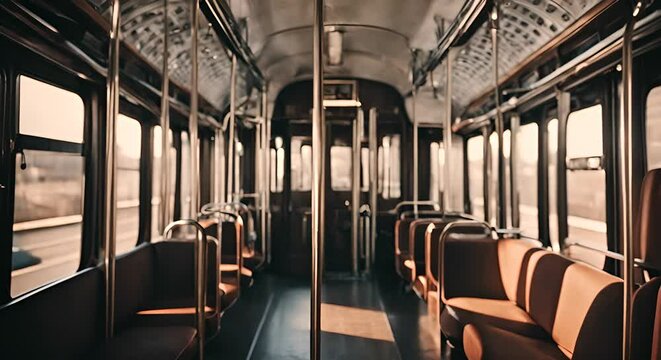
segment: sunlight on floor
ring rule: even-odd
[[[390,342],[394,342],[393,334],[385,312],[373,310],[338,305],[322,303],[321,310],[321,330],[325,332]]]

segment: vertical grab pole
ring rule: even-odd
[[[506,197],[506,181],[503,137],[504,129],[504,120],[500,105],[499,72],[499,50],[498,33],[499,27],[500,5],[498,0],[496,0],[490,16],[492,52],[492,60],[494,83],[494,94],[496,114],[495,123],[495,129],[498,141],[498,151],[497,155],[498,165],[498,179],[497,226],[500,228],[507,228]]]
[[[190,165],[191,199],[190,213],[189,217],[196,220],[199,209],[199,149],[198,126],[198,43],[199,9],[199,0],[192,0],[191,5],[191,47],[190,51],[191,61],[191,82],[189,127],[190,147],[190,154],[191,158]]]
[[[369,192],[370,200],[369,202],[371,214],[370,229],[370,249],[368,265],[370,268],[372,265],[374,260],[376,239],[376,227],[378,211],[377,206],[378,190],[377,177],[378,179],[377,134],[377,109],[372,107],[369,111],[369,170],[370,174],[369,179]]]
[[[631,342],[631,301],[634,289],[633,219],[633,128],[632,124],[633,120],[633,31],[636,22],[643,12],[645,5],[643,1],[638,1],[634,8],[632,17],[626,25],[623,36],[622,57],[622,82],[621,103],[623,107],[622,116],[619,123],[620,163],[618,170],[619,181],[622,187],[620,192],[621,196],[620,200],[622,210],[620,218],[624,260],[623,273],[624,284],[623,329],[623,359],[627,360],[631,358],[630,346]]]
[[[114,0],[112,4],[111,25],[109,47],[109,63],[107,76],[106,121],[106,149],[105,210],[104,233],[104,259],[106,310],[105,316],[106,324],[106,339],[114,337],[115,289],[116,210],[116,171],[117,167],[115,154],[116,138],[116,121],[119,110],[119,79],[120,71],[119,67],[120,31],[121,16],[120,7],[120,0]]]
[[[270,189],[271,164],[270,155],[271,122],[268,112],[268,85],[265,85],[263,91],[262,105],[264,110],[264,118],[265,126],[264,131],[265,135],[263,140],[264,142],[265,169],[264,173],[265,195],[266,225],[266,250],[265,255],[267,264],[269,264],[271,260],[271,222],[270,199],[271,194]]]
[[[232,54],[232,60],[230,82],[230,100],[229,111],[230,115],[229,120],[229,136],[228,145],[227,164],[228,162],[227,171],[227,202],[234,202],[234,185],[233,183],[235,174],[234,164],[235,140],[236,102],[237,67],[237,59],[235,54]]]
[[[267,261],[267,221],[268,211],[267,194],[269,190],[267,165],[268,161],[269,151],[267,136],[267,123],[266,119],[267,115],[266,109],[267,105],[267,97],[266,88],[265,85],[262,89],[261,96],[260,116],[262,120],[260,128],[260,141],[261,153],[258,155],[261,157],[260,176],[260,203],[261,213],[260,220],[261,242],[261,248],[263,261]]]
[[[490,130],[489,126],[484,126],[481,130],[482,135],[484,140],[483,143],[483,178],[484,218],[485,222],[490,223],[491,219],[490,194],[491,164],[491,146],[489,140]]]
[[[224,133],[221,128],[216,128],[214,138],[215,138],[214,147],[214,192],[213,203],[225,203],[225,167],[224,169],[225,160],[224,149],[225,145],[224,138]]]
[[[159,229],[161,233],[170,221],[170,198],[169,194],[170,186],[170,157],[169,130],[170,126],[169,113],[169,31],[168,0],[163,0],[163,48],[161,106],[161,173],[159,174],[161,179],[160,198],[160,224]]]
[[[362,108],[357,108],[357,119],[353,122],[352,137],[352,202],[351,206],[352,222],[352,271],[353,275],[357,275],[359,270],[359,221],[360,193],[360,162],[361,140],[362,127],[364,126],[364,114]]]
[[[323,62],[324,12],[324,0],[315,0],[314,5],[313,36],[313,110],[312,133],[313,166],[312,207],[312,273],[310,354],[311,359],[316,360],[321,359],[321,292],[324,234],[324,157],[325,141],[324,137],[323,76],[324,67]]]
[[[444,188],[442,189],[443,193],[443,211],[447,211],[451,209],[450,202],[450,192],[452,188],[451,183],[452,180],[450,171],[452,158],[451,154],[452,148],[452,67],[452,49],[446,59],[446,98],[445,115],[443,121],[443,133],[444,155],[445,158],[443,172],[444,181],[443,182]]]
[[[510,195],[512,227],[518,229],[520,225],[519,198],[518,167],[517,168],[518,158],[518,140],[520,125],[520,117],[518,114],[514,114],[510,119],[511,134],[510,145],[510,185],[511,191]]]
[[[419,189],[419,173],[418,169],[419,147],[419,135],[418,122],[416,114],[416,97],[417,89],[414,87],[412,91],[412,106],[413,128],[413,157],[412,161],[413,173],[413,194],[414,210],[414,214],[417,218],[418,211]]]

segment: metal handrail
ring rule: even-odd
[[[181,219],[173,222],[167,225],[163,232],[163,238],[167,240],[169,236],[175,228],[184,227],[194,227],[196,232],[194,244],[195,290],[195,322],[198,339],[198,343],[199,359],[204,359],[205,323],[206,282],[206,260],[207,238],[203,228],[197,221],[190,219]]]
[[[393,211],[397,213],[402,206],[409,205],[433,205],[435,209],[440,210],[441,208],[440,204],[436,201],[430,200],[406,200],[398,203],[393,210]]]
[[[582,244],[578,242],[570,242],[565,244],[566,248],[573,247],[577,247],[595,252],[603,255],[608,258],[623,262],[625,259],[624,255],[612,251],[599,249],[588,245]],[[639,258],[634,258],[634,265],[642,269],[647,270],[651,270],[661,272],[661,267],[651,264]]]

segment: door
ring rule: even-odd
[[[352,133],[353,119],[332,120],[326,119],[326,145],[325,159],[326,175],[325,204],[326,208],[325,221],[324,258],[326,272],[350,272],[352,268],[352,188]]]

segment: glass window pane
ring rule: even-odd
[[[653,89],[648,95],[646,109],[646,141],[647,163],[647,171],[661,167],[661,86]]]
[[[345,146],[332,146],[330,150],[331,174],[331,189],[334,191],[351,191],[352,152],[351,147]]]
[[[152,239],[157,239],[161,237],[162,226],[159,226],[159,210],[161,203],[161,153],[162,151],[161,144],[163,133],[160,126],[154,126],[153,130],[154,146],[153,152],[154,158],[152,165],[152,186],[151,209],[151,235]],[[170,188],[169,192],[170,198],[170,214],[174,213],[174,199],[177,171],[177,151],[174,147],[170,147]],[[170,144],[172,144],[172,129],[168,133],[170,140]]]
[[[117,216],[116,231],[117,235],[116,246],[116,253],[120,254],[133,248],[137,243],[139,231],[140,160],[141,150],[141,127],[138,121],[125,115],[120,114],[117,120],[116,128],[117,158]]]
[[[484,201],[483,182],[484,176],[483,171],[484,155],[483,157],[484,136],[476,136],[468,139],[467,144],[468,173],[469,181],[469,197],[471,204],[473,215],[480,219],[484,219]]]
[[[19,96],[20,100],[19,111],[19,133],[22,134],[79,143],[83,143],[83,135],[85,112],[83,100],[77,94],[22,75],[19,78]]]
[[[369,165],[369,148],[364,148],[364,146],[361,150],[361,192],[369,192],[369,178],[370,174]]]
[[[302,139],[294,136],[291,141],[291,185],[292,191],[311,191],[311,177],[312,155],[312,149],[310,145],[302,145]]]
[[[191,158],[190,151],[190,145],[188,133],[184,132],[180,132],[181,142],[181,162],[180,199],[181,209],[180,218],[188,218],[191,212],[190,211],[191,200],[190,192],[191,188],[190,183],[190,162]]]
[[[443,142],[432,142],[430,146],[430,200],[440,203],[442,201],[441,197],[443,186],[443,168],[445,159],[444,156]]]
[[[518,161],[517,165],[518,169],[519,212],[520,218],[520,229],[525,236],[535,238],[539,238],[538,211],[537,184],[538,164],[538,126],[535,122],[520,127],[517,139]]]
[[[605,170],[576,170],[567,172],[568,236],[571,242],[578,242],[602,250],[607,250],[606,201]],[[571,113],[568,118],[567,129],[567,159],[582,157],[603,156],[602,114],[600,104],[592,107],[584,109]],[[574,247],[569,249],[569,256],[586,262],[603,269],[605,259],[603,255],[599,255],[595,252]]]
[[[389,173],[389,197],[392,199],[396,199],[401,197],[401,178],[400,149],[401,139],[400,135],[393,135],[390,139],[390,144],[388,161]]]
[[[84,177],[84,159],[81,155],[31,150],[24,150],[28,165],[25,170],[20,168],[20,160],[16,165],[16,173],[12,257],[12,275],[10,293],[14,297],[40,286],[74,273],[79,266],[81,251]]]

